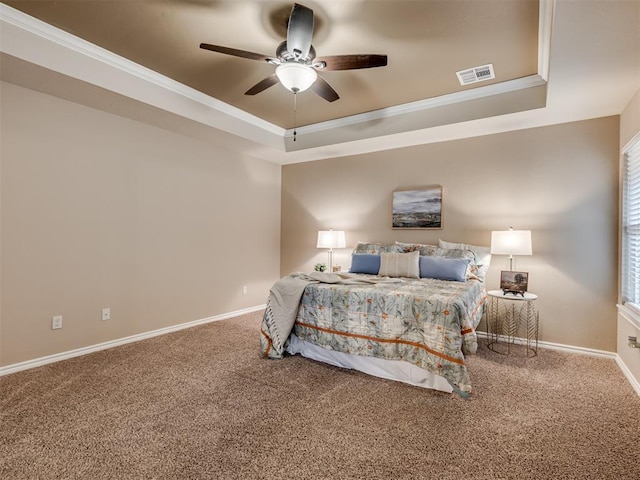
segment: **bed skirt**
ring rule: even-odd
[[[433,389],[448,393],[453,391],[452,387],[444,377],[431,373],[412,364],[401,360],[388,360],[380,358],[345,353],[327,349],[299,339],[296,335],[292,333],[285,349],[290,354],[299,354],[307,358],[344,368],[353,369],[373,376],[405,383],[424,388]]]

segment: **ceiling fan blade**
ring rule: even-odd
[[[260,61],[268,61],[270,57],[265,55],[237,49],[215,45],[201,43],[200,48],[238,57],[243,58]]]
[[[311,46],[314,24],[313,10],[298,4],[294,4],[289,20],[287,34],[287,51],[296,58],[305,59],[309,54]]]
[[[278,83],[278,78],[275,73],[262,80],[245,92],[245,95],[255,95],[263,91],[277,83]]]
[[[312,84],[313,85],[309,88],[321,97],[329,102],[337,101],[340,98],[336,91],[322,78],[318,76],[316,81]]]
[[[338,70],[346,70],[370,68],[386,66],[387,64],[387,55],[373,54],[353,54],[349,55],[338,55],[314,58],[313,63],[315,64],[321,62],[327,65],[321,69],[325,71]]]

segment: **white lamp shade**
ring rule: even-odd
[[[531,231],[527,230],[508,230],[506,231],[493,231],[491,239],[491,254],[514,255],[532,255],[532,250]]]
[[[330,230],[328,231],[318,231],[317,244],[317,248],[346,248],[345,231],[338,231]]]
[[[317,80],[317,73],[312,67],[298,63],[292,62],[280,64],[276,69],[276,74],[282,85],[289,90],[295,92],[301,92],[306,90]]]

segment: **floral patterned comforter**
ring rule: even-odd
[[[387,359],[404,360],[447,379],[455,391],[465,397],[471,392],[471,383],[463,355],[475,353],[477,348],[476,327],[480,321],[486,296],[483,283],[475,280],[464,282],[455,282],[430,279],[403,279],[398,283],[392,283],[372,285],[351,285],[316,283],[307,286],[302,297],[293,331],[300,339],[332,350],[365,356],[373,356]]]

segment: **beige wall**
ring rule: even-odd
[[[635,379],[636,383],[640,386],[640,349],[633,349],[628,347],[628,336],[635,336],[640,339],[640,318],[631,311],[626,311],[626,315],[618,313],[618,322],[617,341],[618,355]],[[620,145],[623,149],[626,144],[636,136],[640,134],[640,89],[632,99],[621,115],[620,125]]]
[[[279,166],[243,157],[170,132],[8,84],[1,84],[0,235],[0,366],[7,365],[264,303],[268,289],[280,274],[311,269],[314,263],[326,260],[326,252],[315,249],[316,230],[330,227],[346,230],[349,247],[359,241],[410,241],[436,244],[438,238],[488,245],[491,230],[513,227],[533,230],[534,256],[517,258],[517,268],[530,272],[530,290],[540,294],[541,340],[612,351],[616,350],[616,281],[619,145],[640,129],[639,93],[619,120],[615,117],[282,167],[282,191]],[[439,184],[444,186],[444,229],[402,231],[390,229],[391,193],[395,188]],[[506,257],[495,257],[486,282],[489,289],[497,287],[499,271],[509,265]],[[351,250],[336,251],[336,263],[348,268]],[[51,315],[64,315],[63,330],[51,330]],[[100,321],[100,309],[111,307],[112,320]],[[248,285],[249,295],[242,295],[242,285]]]
[[[4,366],[165,327],[265,304],[269,287],[279,276],[280,222],[280,166],[240,156],[184,136],[5,83],[1,84],[1,257],[0,366]],[[51,330],[51,316],[63,314],[63,329]],[[101,308],[111,307],[112,320],[101,321]],[[241,294],[243,285],[248,286],[248,295]]]
[[[309,271],[317,261],[326,261],[326,253],[315,248],[316,230],[331,228],[345,230],[349,248],[359,241],[407,241],[436,244],[439,238],[489,246],[491,231],[513,228],[532,230],[534,256],[517,258],[516,268],[530,273],[529,289],[539,295],[540,337],[544,341],[609,351],[616,350],[616,331],[619,123],[618,116],[593,120],[342,158],[284,166],[282,178],[282,245],[281,268],[283,274],[298,270]],[[440,183],[444,189],[443,230],[391,230],[391,192],[395,189]],[[499,270],[508,268],[508,258],[495,256],[487,278],[487,289],[498,288]],[[336,251],[335,263],[349,267],[350,249]]]

